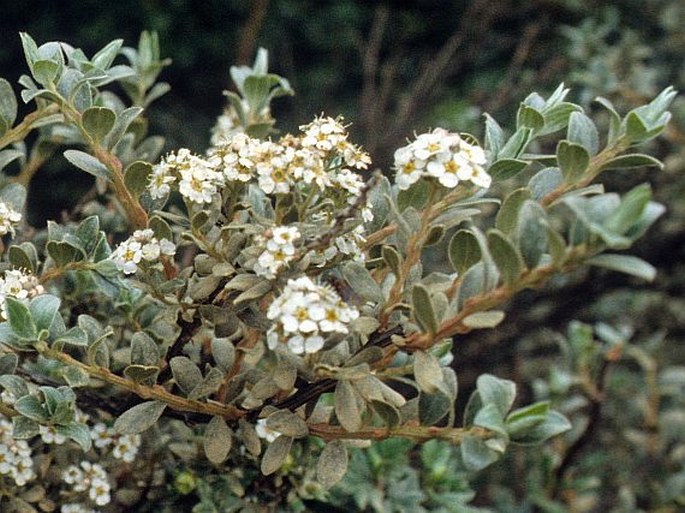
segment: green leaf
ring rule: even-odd
[[[124,181],[127,188],[134,197],[138,197],[146,190],[152,170],[151,164],[141,161],[136,161],[127,166],[124,177]]]
[[[415,318],[423,330],[432,334],[436,333],[438,329],[438,319],[435,313],[430,294],[427,288],[420,284],[416,284],[412,289],[412,303],[413,313]]]
[[[262,458],[260,468],[263,475],[270,475],[277,471],[282,465],[289,454],[293,439],[285,435],[281,435],[274,440],[267,448]]]
[[[448,254],[450,262],[459,276],[462,276],[467,270],[478,262],[481,258],[481,250],[477,239],[472,231],[463,229],[457,231],[451,239],[448,248]]]
[[[18,361],[18,355],[15,353],[7,353],[0,356],[0,377],[3,375],[12,375],[15,371],[17,367]],[[0,387],[2,384],[0,382]]]
[[[88,374],[83,370],[81,368],[70,365],[66,365],[61,369],[60,373],[68,385],[73,388],[87,386],[90,382]]]
[[[32,74],[36,81],[47,88],[50,84],[53,84],[59,73],[60,69],[60,64],[52,60],[38,60],[33,63]]]
[[[109,368],[110,362],[110,353],[108,345],[105,338],[98,339],[90,345],[87,350],[87,360],[90,365],[105,368]]]
[[[613,169],[621,169],[641,167],[656,167],[663,170],[663,164],[660,160],[645,154],[625,154],[608,160],[601,168],[602,170]]]
[[[22,302],[11,296],[5,296],[6,311],[6,315],[10,326],[15,334],[22,339],[29,340],[37,340],[38,330],[29,310]]]
[[[620,205],[603,223],[605,228],[615,233],[623,235],[640,219],[651,198],[651,187],[647,184],[643,184],[634,188],[623,197]]]
[[[477,378],[477,388],[483,405],[494,404],[502,417],[503,419],[513,404],[516,393],[516,385],[512,381],[501,379],[489,374],[483,374]]]
[[[207,425],[203,439],[203,445],[205,453],[210,462],[216,465],[223,463],[228,456],[232,445],[232,432],[223,418],[218,416],[214,416]]]
[[[236,306],[246,302],[255,300],[260,298],[264,296],[273,289],[273,284],[268,280],[263,280],[258,283],[254,285],[240,294],[233,300],[233,304]]]
[[[154,384],[154,381],[161,370],[158,366],[152,365],[131,364],[124,369],[123,374],[129,379],[138,383],[148,384],[149,385]]]
[[[195,400],[203,398],[217,391],[223,382],[224,374],[219,370],[215,368],[210,368],[205,375],[204,379],[195,386],[188,395],[188,399]]]
[[[570,113],[567,137],[569,142],[578,144],[586,149],[591,156],[597,154],[599,147],[599,136],[597,128],[590,118],[580,111]]]
[[[74,346],[86,347],[88,344],[88,337],[85,331],[79,327],[77,326],[71,328],[67,331],[59,336],[53,343],[59,343],[68,344]]]
[[[518,444],[526,445],[531,444],[538,444],[567,431],[572,427],[568,419],[558,412],[554,410],[548,411],[544,421],[538,424],[524,434],[516,437],[512,435],[512,441]]]
[[[40,431],[38,423],[26,417],[20,416],[16,416],[12,418],[12,435],[14,439],[21,440],[28,440],[38,435]]]
[[[111,173],[107,167],[96,158],[87,153],[77,150],[66,150],[64,153],[65,158],[72,164],[78,168],[98,178],[102,178],[108,181],[111,181]]]
[[[166,407],[166,403],[159,401],[148,401],[139,404],[129,409],[116,419],[114,425],[114,429],[121,434],[138,434],[146,430],[155,424],[162,414]]]
[[[525,127],[531,129],[533,133],[537,132],[543,128],[545,123],[545,120],[542,114],[534,108],[524,104],[521,104],[517,113],[517,128]]]
[[[30,419],[41,423],[45,423],[49,419],[49,415],[42,403],[35,395],[25,395],[17,400],[14,405],[15,410],[22,415]]]
[[[85,260],[86,256],[85,251],[81,248],[67,241],[61,241],[49,240],[46,245],[46,250],[48,254],[55,262],[56,265],[60,267],[70,263]]]
[[[495,227],[506,234],[510,234],[515,230],[518,220],[518,212],[525,201],[531,198],[530,190],[526,188],[520,188],[510,193],[505,199],[497,214],[495,222]]]
[[[430,394],[423,391],[419,393],[419,401],[418,405],[419,421],[421,425],[430,426],[434,425],[444,418],[449,412],[453,402],[448,396],[438,390],[434,394]]]
[[[547,167],[537,172],[530,180],[528,184],[533,200],[541,200],[548,194],[556,189],[564,180],[563,174],[559,168],[553,167]]]
[[[490,159],[493,161],[497,160],[499,155],[500,150],[504,143],[504,132],[496,121],[489,114],[485,113],[484,115],[485,119],[485,139],[484,144],[485,150],[490,152]]]
[[[362,425],[362,414],[365,408],[365,405],[360,395],[348,380],[339,380],[336,386],[334,396],[334,405],[336,417],[341,426],[348,432],[353,432],[359,430]]]
[[[57,433],[65,437],[74,441],[80,445],[81,449],[85,452],[89,451],[92,445],[91,434],[88,425],[73,423],[66,425],[55,425],[55,429]]]
[[[549,401],[542,401],[516,410],[510,413],[506,419],[506,430],[512,438],[520,438],[535,427],[544,422],[549,411]]]
[[[546,249],[547,245],[546,231],[544,227],[545,213],[541,206],[538,203],[528,200],[523,203],[518,213],[517,231],[516,236],[519,248],[525,264],[530,269],[534,269],[537,265]]]
[[[29,394],[29,390],[28,386],[24,380],[18,376],[10,374],[6,374],[4,375],[0,375],[0,385],[6,390],[12,394],[17,399],[25,396]]]
[[[235,347],[229,338],[214,338],[211,343],[212,357],[219,368],[224,371],[230,369],[233,364],[235,357]]]
[[[195,363],[185,356],[176,356],[170,360],[169,364],[171,368],[172,374],[174,379],[180,388],[187,394],[191,392],[203,379],[202,373]]]
[[[496,310],[490,310],[492,311],[476,312],[466,317],[461,321],[465,326],[474,329],[478,329],[493,328],[500,324],[504,319],[505,316],[504,312]]]
[[[24,152],[19,150],[9,149],[4,150],[0,151],[0,171],[2,170],[9,164],[15,160],[24,157]],[[1,126],[0,126],[0,137],[3,132]],[[0,118],[0,125],[2,125],[2,121]]]
[[[5,78],[0,78],[0,117],[5,123],[8,129],[12,127],[16,119],[18,106],[14,91],[10,83]]]
[[[652,265],[637,257],[628,255],[612,254],[601,254],[587,260],[588,264],[624,273],[649,281],[653,281],[656,276],[656,270]]]
[[[532,133],[532,129],[523,127],[517,130],[502,148],[498,156],[499,158],[516,159],[521,155],[530,141]]]
[[[371,276],[368,270],[361,264],[354,262],[348,262],[342,269],[343,276],[355,292],[362,298],[379,304],[383,304],[385,299],[381,288]]]
[[[408,190],[399,190],[397,197],[397,206],[401,213],[407,208],[410,207],[420,210],[424,208],[428,199],[429,193],[429,185],[424,179],[412,185]]]
[[[324,447],[318,459],[316,470],[317,481],[327,490],[336,484],[345,476],[348,465],[348,455],[346,447],[343,441],[339,440],[334,440],[327,443]]]
[[[21,212],[24,208],[27,193],[25,187],[17,183],[10,183],[3,186],[0,190],[0,199],[16,210]]]
[[[494,181],[504,181],[517,175],[527,167],[528,163],[527,161],[511,158],[503,158],[494,162],[487,170]]]
[[[83,128],[95,141],[102,141],[113,128],[117,117],[114,111],[106,107],[93,106],[87,109],[82,113],[81,121]]]
[[[593,100],[603,106],[609,114],[610,117],[609,122],[609,130],[607,138],[607,144],[610,145],[616,141],[619,135],[621,122],[621,118],[610,101],[602,97],[598,97]]]
[[[92,65],[96,68],[103,70],[109,68],[118,54],[123,43],[123,39],[117,39],[110,42],[95,54],[91,60]]]
[[[49,294],[42,294],[32,299],[29,305],[29,312],[38,330],[44,329],[49,330],[56,316],[59,315],[60,299]]]
[[[421,390],[429,394],[433,394],[442,386],[443,377],[441,368],[437,358],[431,354],[419,350],[414,353],[413,371],[416,382]]]
[[[308,427],[305,421],[297,415],[287,410],[278,410],[267,417],[266,422],[268,428],[294,439],[306,437],[309,433]]]
[[[538,132],[538,136],[546,135],[562,129],[568,125],[570,114],[577,111],[581,110],[580,106],[567,102],[561,102],[546,110],[543,113],[545,124],[544,128]]]
[[[510,286],[517,281],[523,269],[523,262],[520,254],[514,245],[504,233],[496,229],[490,229],[487,234],[488,243],[492,257],[499,270],[505,286]]]
[[[559,166],[563,174],[566,183],[574,183],[581,178],[588,166],[590,161],[590,155],[584,146],[563,140],[558,143],[556,153]]]
[[[396,277],[400,275],[401,264],[402,260],[401,257],[394,247],[388,245],[384,245],[381,249],[381,254],[383,259]]]
[[[13,267],[19,269],[25,269],[32,273],[35,273],[37,265],[37,252],[32,243],[26,242],[19,245],[13,245],[8,248],[8,258]]]
[[[505,437],[507,436],[507,431],[505,427],[504,419],[496,404],[492,403],[489,403],[479,410],[475,416],[473,421],[473,425],[481,427],[497,433]]]
[[[476,472],[482,470],[499,459],[499,455],[487,446],[483,440],[477,437],[471,436],[465,436],[462,440],[460,448],[462,459],[466,468],[471,471]]]

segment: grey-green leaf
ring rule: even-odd
[[[458,230],[454,235],[450,241],[448,249],[448,254],[450,262],[459,276],[463,276],[464,272],[479,261],[481,257],[481,251],[476,236],[469,230]]]
[[[281,435],[272,442],[267,448],[263,455],[260,468],[264,475],[269,475],[277,471],[282,465],[289,454],[293,439],[285,435]]]
[[[96,177],[111,181],[111,173],[107,167],[96,158],[85,152],[77,150],[66,150],[64,153],[65,158],[76,167]]]
[[[166,407],[166,403],[159,401],[147,401],[133,407],[122,414],[114,423],[114,429],[121,434],[139,434],[154,425],[161,416]]]
[[[334,440],[327,443],[324,447],[318,459],[316,473],[318,482],[325,488],[329,489],[340,481],[344,476],[346,472],[348,464],[348,455],[346,447],[342,441],[338,440]]]
[[[169,364],[171,368],[173,377],[180,388],[187,394],[191,392],[203,379],[201,371],[190,359],[184,356],[176,356],[170,360]]]
[[[216,465],[221,464],[228,457],[232,444],[232,432],[223,418],[218,416],[214,416],[207,425],[203,440],[203,445],[205,453],[210,462]]]
[[[423,284],[416,284],[412,289],[412,305],[414,316],[417,321],[423,330],[432,334],[436,333],[438,329],[438,321],[428,289]]]
[[[652,265],[637,257],[629,255],[613,254],[600,254],[588,260],[587,263],[593,265],[628,274],[651,282],[656,276],[656,270]]]

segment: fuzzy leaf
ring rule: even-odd
[[[138,434],[146,430],[155,424],[162,414],[167,405],[163,402],[159,401],[146,401],[131,408],[122,414],[114,423],[114,429],[121,434]]]
[[[96,177],[111,181],[111,173],[109,169],[96,158],[85,152],[77,150],[66,150],[64,153],[65,158],[72,164],[78,168]]]
[[[102,141],[114,126],[117,117],[114,111],[106,107],[95,106],[89,108],[83,112],[81,122],[84,130],[97,141]]]
[[[439,363],[436,357],[429,353],[422,351],[416,351],[414,355],[413,370],[415,379],[420,389],[425,392],[431,394],[435,393],[440,387],[442,383],[442,371]]]
[[[590,156],[587,149],[580,145],[563,140],[558,143],[556,153],[559,166],[567,183],[574,183],[581,177],[588,166],[590,161]]]
[[[614,254],[600,254],[588,260],[588,264],[597,266],[631,275],[651,282],[656,276],[656,270],[652,265],[637,257],[628,255]]]
[[[448,254],[450,262],[460,277],[471,267],[479,261],[481,257],[481,251],[475,235],[469,230],[458,230],[454,235],[450,241],[448,249]]]
[[[366,268],[361,264],[354,262],[348,262],[343,268],[342,272],[345,279],[357,294],[364,299],[372,301],[381,304],[384,302],[384,296],[380,287],[372,277]]]
[[[477,378],[477,387],[483,406],[494,403],[503,418],[505,416],[513,404],[516,393],[516,386],[512,381],[501,379],[488,374],[483,374]]]
[[[305,421],[297,415],[287,410],[278,410],[266,418],[267,427],[291,438],[302,438],[308,435],[309,432],[308,427]]]
[[[427,288],[420,284],[416,284],[412,289],[412,304],[414,316],[423,330],[432,334],[436,333],[438,329],[438,322],[432,302],[430,294]]]
[[[462,322],[464,325],[472,329],[494,328],[502,322],[505,316],[504,312],[495,310],[490,310],[492,311],[478,312],[474,313],[464,318]]]
[[[202,373],[195,363],[185,356],[176,356],[170,360],[169,364],[171,368],[172,374],[174,379],[180,388],[187,394],[191,392],[203,379]]]
[[[350,381],[346,380],[340,380],[336,385],[334,397],[334,404],[336,416],[340,424],[346,431],[351,432],[357,431],[361,428],[362,422],[363,400]]]
[[[523,269],[523,262],[520,254],[514,245],[504,233],[496,229],[488,230],[487,237],[492,257],[499,270],[503,281],[506,286],[510,286],[517,281]]]
[[[289,454],[293,439],[285,435],[281,435],[272,442],[267,448],[262,458],[260,468],[263,475],[270,475],[277,471],[282,465]]]
[[[222,417],[214,416],[207,425],[203,440],[203,445],[206,456],[213,464],[218,465],[225,461],[228,456],[232,445],[232,433],[226,422]]]
[[[346,447],[342,441],[338,440],[334,440],[327,443],[324,447],[320,455],[317,463],[316,474],[318,482],[327,490],[339,482],[344,476],[347,470],[348,462],[348,455]]]

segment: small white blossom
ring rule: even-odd
[[[342,147],[347,138],[347,134],[345,128],[339,121],[329,117],[316,117],[310,124],[300,126],[300,130],[305,133],[302,142],[302,147],[314,147],[319,150],[328,151],[338,147]]]
[[[0,278],[0,319],[6,319],[6,297],[10,296],[18,300],[27,301],[32,298],[45,292],[43,287],[35,276],[22,270],[13,269],[5,271],[4,276]]]
[[[108,427],[103,423],[97,423],[91,428],[90,432],[90,436],[93,441],[94,445],[99,448],[104,448],[109,446],[114,443],[115,432],[112,428]]]
[[[60,445],[65,443],[67,439],[64,435],[57,433],[55,426],[48,426],[40,425],[39,430],[41,438],[44,443]]]
[[[265,277],[269,279],[273,279],[282,267],[294,258],[295,254],[295,249],[294,242],[300,238],[300,232],[296,227],[290,226],[279,226],[272,229],[262,236],[257,239],[257,243],[264,249],[258,258],[254,266],[254,271],[257,275]]]
[[[78,503],[69,503],[63,504],[60,508],[60,513],[97,513],[97,511],[93,509]]]
[[[22,214],[14,210],[11,206],[4,202],[0,201],[0,237],[10,233],[13,235],[15,234],[15,225],[20,222],[22,218]]]
[[[296,354],[319,352],[323,347],[328,333],[348,334],[347,324],[359,316],[359,312],[353,307],[344,303],[333,289],[327,286],[314,284],[308,276],[293,280],[289,280],[282,294],[274,300],[267,310],[267,317],[274,322],[267,335],[267,344],[270,349],[275,349],[279,343],[286,343],[289,349]]]
[[[126,274],[134,274],[138,269],[140,263],[144,261],[152,263],[158,260],[161,255],[172,256],[175,254],[176,248],[174,244],[165,238],[159,240],[154,234],[153,230],[149,229],[136,230],[130,238],[120,244],[115,251],[108,257],[114,261],[118,269]]]
[[[259,437],[265,440],[270,443],[274,441],[282,433],[269,428],[266,423],[266,419],[259,419],[255,426],[255,431]]]
[[[112,454],[116,459],[120,459],[128,463],[133,462],[139,450],[141,439],[140,435],[120,435],[114,442],[114,446]]]
[[[37,477],[33,468],[32,452],[27,442],[23,440],[15,440],[12,435],[13,431],[12,424],[0,418],[0,476],[7,475],[12,478],[17,486],[23,486]]]
[[[486,163],[486,157],[484,151],[479,146],[469,143],[461,138],[458,134],[451,133],[441,128],[437,128],[431,132],[418,135],[415,140],[403,147],[396,150],[394,167],[396,171],[395,181],[400,189],[406,190],[423,177],[435,179],[444,187],[453,188],[463,181],[468,181],[480,187],[487,188],[491,185],[491,178],[483,167]]]

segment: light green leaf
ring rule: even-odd
[[[663,164],[660,160],[645,154],[625,154],[627,155],[622,155],[609,160],[602,166],[601,170],[614,169],[620,169],[640,167],[656,167],[660,169],[663,169]]]
[[[420,391],[418,407],[419,419],[421,425],[430,426],[434,425],[444,418],[449,412],[453,405],[453,401],[439,390],[432,394]]]
[[[481,250],[476,236],[469,230],[462,229],[456,232],[450,241],[448,248],[448,254],[450,262],[460,277],[471,267],[477,263],[481,258]]]
[[[384,296],[380,287],[372,277],[367,269],[362,265],[356,262],[349,262],[343,267],[342,272],[345,279],[356,293],[365,300],[369,300],[379,304],[384,303]]]
[[[495,224],[496,228],[507,234],[511,234],[516,227],[518,219],[518,214],[519,210],[525,201],[531,198],[530,190],[526,188],[521,188],[514,191],[507,196],[497,214]]]
[[[528,166],[528,162],[523,160],[511,158],[503,158],[494,162],[487,170],[494,181],[504,181],[517,175]]]
[[[545,212],[539,204],[530,200],[528,200],[523,203],[518,213],[516,236],[519,248],[525,264],[530,269],[534,269],[537,265],[546,249],[547,245],[546,231],[544,227],[545,216]]]
[[[499,270],[505,286],[510,286],[517,281],[523,269],[523,263],[522,258],[517,249],[504,233],[496,229],[490,229],[487,234],[488,243],[492,257]]]
[[[414,353],[413,371],[416,382],[421,390],[429,394],[435,393],[440,387],[442,383],[442,371],[439,363],[436,357],[431,354],[419,350]]]
[[[93,106],[87,109],[82,113],[81,121],[83,128],[87,133],[97,141],[102,141],[112,129],[116,121],[116,115],[114,111],[106,107]]]
[[[460,447],[462,459],[467,469],[474,472],[482,470],[499,459],[498,453],[489,448],[482,439],[472,436],[465,436]]]
[[[415,318],[423,330],[434,335],[437,331],[439,322],[434,309],[430,294],[427,288],[421,284],[416,284],[412,289],[412,303],[413,313]]]
[[[22,415],[32,420],[39,422],[45,422],[49,419],[49,415],[42,403],[35,395],[25,395],[17,400],[14,405],[15,410]]]
[[[590,155],[585,147],[568,141],[563,140],[558,143],[556,151],[557,159],[565,180],[569,184],[574,183],[581,178],[588,166],[590,161]]]
[[[268,428],[295,439],[306,437],[309,433],[308,427],[305,421],[297,415],[287,410],[278,410],[267,417],[266,422]]]
[[[87,153],[77,150],[66,150],[64,153],[65,158],[71,163],[78,168],[96,177],[111,181],[111,173],[107,167],[96,158]]]
[[[599,136],[597,128],[590,118],[580,111],[570,113],[567,137],[569,142],[578,144],[586,149],[591,156],[597,154],[599,147]]]
[[[159,401],[146,401],[131,408],[122,414],[114,423],[114,429],[121,434],[138,434],[146,430],[155,424],[162,414],[166,407],[166,403]]]
[[[6,311],[6,315],[10,326],[15,334],[19,337],[26,340],[36,340],[38,333],[37,327],[28,308],[20,301],[11,296],[5,296]]]
[[[130,193],[136,197],[137,197],[146,190],[152,170],[151,164],[141,161],[136,161],[127,166],[124,177],[125,184]]]
[[[652,265],[637,257],[629,255],[611,254],[600,254],[588,260],[588,264],[620,272],[641,278],[648,281],[652,281],[656,276],[656,270]]]
[[[651,187],[647,184],[643,184],[634,188],[623,197],[620,206],[608,217],[604,223],[604,227],[608,230],[621,235],[625,234],[641,217],[651,198]]]
[[[481,427],[497,433],[507,438],[507,430],[505,427],[504,419],[496,404],[490,402],[478,411],[473,421],[473,425]]]
[[[572,427],[567,418],[560,413],[554,410],[548,411],[544,421],[538,424],[521,436],[511,436],[513,442],[524,445],[533,445],[541,443],[551,438],[567,431]]]
[[[464,318],[462,322],[465,326],[474,329],[494,328],[502,322],[505,316],[504,312],[495,310],[490,310],[492,311],[478,312],[474,313]]]
[[[334,396],[334,403],[335,413],[339,423],[346,431],[351,432],[359,430],[362,424],[362,414],[365,408],[365,405],[360,395],[348,380],[339,380],[336,386]]]
[[[549,401],[542,401],[516,410],[510,413],[506,419],[506,430],[512,438],[523,437],[526,433],[546,420],[549,409]]]
[[[80,445],[81,449],[85,452],[89,451],[92,445],[91,433],[90,432],[89,427],[83,424],[72,423],[67,425],[55,425],[55,429],[57,433],[65,437],[74,441]]]
[[[483,405],[486,406],[491,403],[496,406],[502,417],[504,417],[510,409],[514,401],[516,393],[516,385],[512,381],[501,379],[489,374],[483,374],[477,378],[477,388]]]
[[[14,91],[10,83],[5,78],[0,78],[0,117],[6,124],[7,128],[11,128],[16,119],[18,106]]]

